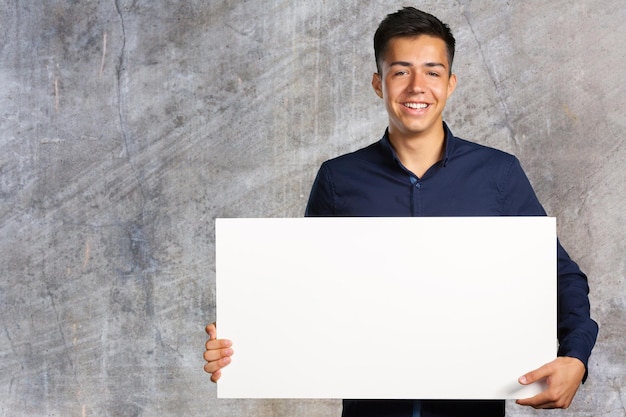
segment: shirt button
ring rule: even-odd
[[[416,184],[415,182],[415,186],[418,190],[419,189],[421,188],[421,185],[418,181]]]

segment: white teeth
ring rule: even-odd
[[[425,103],[405,103],[404,105],[409,108],[414,109],[423,109],[429,106]]]

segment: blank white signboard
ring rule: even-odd
[[[216,276],[218,337],[233,340],[233,362],[223,370],[218,386],[218,398],[347,398],[498,399],[531,397],[543,389],[541,384],[522,387],[516,378],[556,358],[556,219],[548,217],[473,217],[469,218],[334,218],[216,219]]]

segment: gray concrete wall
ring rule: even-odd
[[[338,416],[338,401],[218,400],[203,366],[204,325],[215,318],[214,218],[219,217],[301,217],[317,166],[325,159],[376,141],[387,126],[384,107],[369,85],[374,66],[370,41],[379,19],[407,2],[309,1],[5,1],[0,2],[0,357],[0,415],[5,416]],[[460,80],[445,117],[457,135],[518,154],[549,214],[557,217],[561,241],[589,275],[594,316],[602,329],[590,364],[590,377],[568,412],[537,412],[507,403],[508,416],[624,416],[626,412],[626,328],[624,178],[626,115],[624,68],[626,61],[626,8],[622,0],[434,1],[414,2],[451,24],[459,42],[455,70]]]

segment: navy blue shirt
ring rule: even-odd
[[[516,156],[455,137],[444,123],[445,143],[443,158],[419,178],[402,165],[390,143],[387,131],[379,141],[359,150],[324,162],[320,168],[311,191],[305,216],[361,216],[365,217],[424,216],[546,216]],[[559,355],[579,358],[586,366],[597,336],[598,326],[590,317],[587,278],[557,241],[558,295],[558,321]],[[357,402],[344,405],[344,416],[368,416],[366,409],[373,409],[371,402]],[[497,400],[497,411],[489,416],[505,415],[502,402]],[[441,406],[449,407],[451,402],[441,402]],[[355,413],[347,413],[347,408],[353,408]],[[437,401],[423,407],[436,406]],[[468,413],[468,405],[464,403],[463,408]],[[477,402],[480,407],[489,405]],[[404,411],[397,416],[408,415]],[[439,415],[433,410],[432,416]],[[455,415],[447,413],[441,416]],[[363,410],[355,411],[361,406]]]

